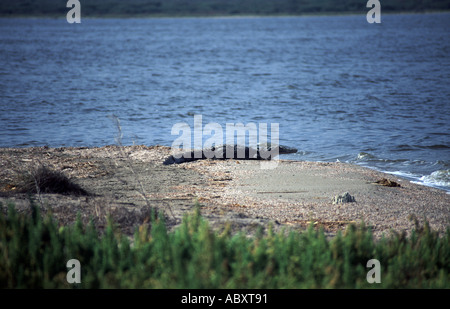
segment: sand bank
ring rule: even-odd
[[[392,230],[409,233],[414,226],[411,216],[422,221],[426,217],[432,228],[443,233],[450,224],[450,195],[440,190],[411,183],[406,180],[359,166],[342,163],[324,163],[280,160],[274,169],[261,169],[260,161],[232,160],[221,161],[207,160],[166,166],[161,163],[170,153],[170,148],[161,146],[129,146],[125,147],[107,146],[98,148],[0,148],[0,203],[14,202],[18,208],[24,211],[30,208],[28,195],[17,190],[22,176],[42,164],[61,172],[77,184],[92,194],[88,196],[49,193],[33,194],[33,198],[42,206],[44,212],[51,211],[61,224],[71,224],[79,212],[86,223],[91,217],[99,228],[104,227],[109,213],[125,233],[132,234],[135,228],[148,223],[150,208],[155,207],[166,213],[168,226],[175,227],[181,222],[183,215],[193,210],[195,201],[200,202],[202,214],[216,230],[221,230],[228,224],[234,231],[255,232],[259,226],[267,228],[271,223],[275,229],[288,228],[302,230],[311,223],[323,227],[332,237],[339,229],[344,230],[348,224],[364,222],[372,226],[375,235],[388,234]],[[348,191],[356,202],[333,204],[334,197]],[[384,178],[397,182],[399,187],[386,187],[375,182]]]

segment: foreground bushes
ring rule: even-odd
[[[115,231],[113,222],[110,223],[101,237],[93,225],[83,226],[80,219],[71,227],[59,227],[51,217],[42,219],[37,208],[33,207],[31,216],[18,214],[11,205],[5,215],[6,210],[0,211],[0,288],[62,288],[66,287],[89,288],[404,288],[449,288],[450,242],[450,230],[441,238],[427,226],[417,227],[409,239],[403,235],[396,235],[374,242],[369,228],[350,226],[346,232],[328,240],[323,232],[310,228],[302,233],[275,233],[271,230],[266,234],[261,232],[251,238],[241,235],[219,234],[211,230],[198,211],[184,218],[182,225],[172,232],[168,232],[163,220],[154,218],[150,228],[141,227],[136,231],[133,242]],[[69,284],[66,279],[67,271],[66,264],[69,259],[78,259],[81,266],[81,284]],[[370,259],[380,260],[381,284],[368,284],[366,277],[371,268],[365,266]]]

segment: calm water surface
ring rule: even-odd
[[[424,15],[383,15],[381,24],[368,24],[364,15],[333,17],[141,19],[82,19],[82,24],[69,24],[63,19],[0,19],[0,147],[57,146],[101,146],[115,143],[116,128],[108,115],[117,115],[121,121],[124,144],[170,145],[178,135],[171,135],[172,125],[184,121],[193,128],[194,114],[203,115],[203,125],[214,121],[225,127],[226,123],[279,123],[280,143],[299,148],[299,153],[283,157],[296,160],[337,161],[352,162],[403,176],[415,181],[450,191],[450,14],[428,14]]]

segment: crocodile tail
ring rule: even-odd
[[[176,160],[172,155],[168,157],[163,163],[163,165],[170,165],[176,163]]]

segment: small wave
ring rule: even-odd
[[[419,177],[419,176],[410,172],[400,171],[386,171],[382,170],[380,171],[389,174],[395,175],[403,178],[412,179],[418,179]]]
[[[358,162],[373,162],[387,164],[395,164],[407,162],[411,162],[410,160],[406,159],[391,159],[381,158],[374,155],[370,153],[364,152],[359,152],[357,156],[355,161]]]
[[[415,147],[407,144],[400,144],[402,145],[398,145],[392,150],[395,151],[400,151],[398,152],[405,151],[411,151],[418,150]]]
[[[417,146],[418,148],[427,149],[450,149],[450,146],[449,145],[439,144],[435,144],[437,145],[423,146]]]
[[[416,151],[420,149],[428,149],[433,150],[446,149],[450,149],[450,146],[448,145],[443,144],[427,145],[426,146],[422,145],[416,145],[400,144],[402,145],[398,145],[392,150],[395,151],[399,151],[397,152],[406,151]]]
[[[359,152],[357,156],[357,160],[363,160],[374,159],[375,157],[375,156],[369,153],[365,152]]]
[[[365,97],[365,101],[366,100],[370,102],[373,101],[377,102],[381,102],[383,100],[378,97],[374,95],[366,95]]]
[[[126,120],[135,122],[140,121],[144,121],[152,119],[148,117],[128,117],[128,119]]]
[[[254,73],[251,75],[257,77],[262,76],[269,76],[273,74],[270,73]]]
[[[432,173],[430,175],[424,176],[415,173],[404,171],[391,171],[374,167],[369,165],[368,167],[381,172],[397,176],[401,178],[406,179],[413,183],[429,187],[437,188],[446,191],[447,194],[450,194],[450,170],[439,170]]]
[[[439,170],[434,172],[427,176],[423,176],[419,179],[425,184],[429,184],[430,185],[446,187],[450,188],[450,170]]]
[[[88,113],[99,112],[103,111],[102,109],[94,107],[95,108],[85,108],[81,110],[84,113]]]
[[[446,160],[447,161],[441,160],[436,161],[433,165],[436,165],[441,166],[445,168],[450,168],[450,161]]]
[[[31,129],[24,127],[15,127],[7,130],[10,131],[15,132],[20,131],[28,131]]]

